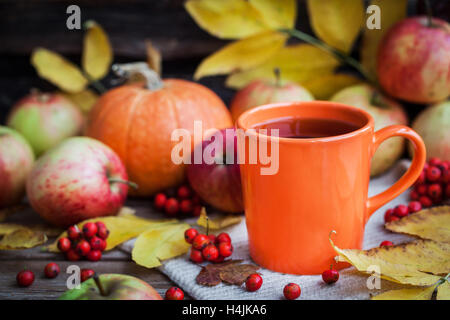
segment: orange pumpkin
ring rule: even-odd
[[[162,190],[182,183],[185,178],[185,170],[184,165],[175,165],[171,159],[171,152],[174,145],[178,143],[171,140],[172,130],[179,128],[185,128],[193,134],[194,120],[201,120],[204,131],[211,128],[227,128],[233,125],[230,114],[223,102],[214,92],[202,85],[185,80],[173,79],[160,80],[156,73],[149,69],[143,67],[142,63],[114,66],[116,73],[130,77],[138,75],[146,79],[145,83],[124,85],[111,90],[103,94],[90,113],[86,130],[86,135],[99,140],[111,147],[119,156],[125,164],[130,180],[138,184],[139,188],[133,194],[140,196],[148,196]]]

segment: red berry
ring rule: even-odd
[[[86,240],[81,240],[76,246],[75,250],[79,255],[84,256],[91,250],[91,247],[88,241]]]
[[[408,215],[409,214],[409,210],[407,206],[405,205],[399,205],[394,208],[394,213],[397,217],[401,218]]]
[[[218,258],[219,254],[219,250],[217,248],[214,244],[209,244],[202,250],[202,254],[205,259],[205,260],[212,261]]]
[[[201,204],[201,200],[199,196],[198,195],[194,195],[191,199],[191,200],[193,204],[193,205],[197,205]]]
[[[104,224],[102,221],[98,221],[95,223],[98,229],[101,228],[106,228],[105,222]]]
[[[220,255],[226,258],[227,257],[231,256],[233,251],[233,247],[231,243],[224,242],[220,242],[218,246],[219,252]]]
[[[261,276],[259,274],[255,273],[256,274],[252,274],[247,278],[245,283],[247,291],[252,292],[256,291],[262,286],[263,280]]]
[[[99,261],[101,259],[102,255],[101,251],[99,250],[92,250],[87,253],[86,258],[90,261]]]
[[[417,185],[425,183],[426,179],[426,174],[424,170],[423,169],[415,183]]]
[[[211,243],[216,243],[216,236],[213,234],[209,234],[208,237]]]
[[[197,250],[202,250],[210,243],[209,240],[209,239],[206,235],[202,234],[198,234],[194,239],[192,243],[192,247]]]
[[[193,216],[196,217],[200,216],[202,210],[202,206],[200,205],[196,205],[193,210],[192,213]]]
[[[196,263],[202,263],[204,261],[202,253],[202,251],[194,249],[191,249],[190,258],[190,260]]]
[[[210,262],[215,263],[220,263],[224,261],[225,259],[226,258],[220,255],[215,259],[210,261]]]
[[[231,239],[228,233],[220,233],[216,238],[216,243],[220,243],[224,242],[231,243]]]
[[[179,210],[179,204],[177,199],[173,198],[168,198],[165,204],[165,213],[170,216],[173,216],[177,214]]]
[[[445,189],[445,196],[448,198],[450,198],[450,183],[448,184],[447,185]]]
[[[384,241],[380,243],[380,247],[389,246],[393,246],[394,244],[390,241]]]
[[[288,283],[284,288],[283,293],[286,299],[290,300],[294,300],[298,298],[301,294],[301,290],[300,286],[294,283]]]
[[[439,166],[442,162],[440,161],[442,160],[436,157],[432,157],[434,158],[430,158],[430,160],[428,162],[429,165],[432,166]]]
[[[55,278],[60,272],[60,268],[58,264],[51,262],[53,263],[49,263],[45,266],[44,271],[45,277],[50,278]]]
[[[419,195],[417,191],[413,190],[412,190],[410,194],[410,199],[413,200],[417,200],[419,199]]]
[[[29,270],[23,270],[18,273],[16,277],[17,284],[21,287],[27,287],[31,285],[34,281],[35,277],[33,272]]]
[[[81,256],[73,249],[69,249],[65,254],[66,259],[70,261],[76,261],[80,260]]]
[[[439,180],[439,179],[441,176],[441,171],[438,167],[432,166],[431,166],[427,169],[426,173],[426,177],[428,181],[433,182]]]
[[[165,194],[163,193],[159,193],[155,195],[154,200],[154,207],[159,210],[162,210],[164,207],[167,200],[167,198]]]
[[[71,242],[68,237],[63,237],[58,240],[58,249],[62,252],[67,252],[71,247]]]
[[[97,234],[98,229],[96,224],[92,222],[87,222],[89,223],[84,224],[83,229],[82,228],[84,237],[89,239]]]
[[[394,209],[390,208],[385,211],[385,213],[384,217],[385,223],[392,221],[392,217],[395,217],[394,213]]]
[[[441,182],[446,183],[450,183],[450,169],[447,169],[443,171],[441,178]]]
[[[411,201],[408,205],[409,211],[410,213],[414,213],[420,211],[422,208],[422,204],[418,201]]]
[[[339,278],[339,273],[337,270],[333,269],[329,268],[331,269],[325,270],[322,274],[322,278],[325,283],[330,284],[337,282]]]
[[[184,294],[182,290],[180,288],[176,287],[172,287],[168,289],[165,294],[165,299],[168,300],[183,300],[184,298]]]
[[[400,220],[400,218],[394,215],[392,215],[389,220],[390,221],[384,221],[387,223],[388,222],[392,222]]]
[[[90,269],[81,269],[80,276],[80,281],[83,282],[90,278],[94,276],[95,273],[94,270]]]
[[[75,240],[79,239],[81,235],[81,231],[79,229],[77,225],[72,225],[74,226],[70,226],[67,230],[67,233],[70,240]]]
[[[440,184],[436,183],[432,184],[431,183],[428,187],[428,196],[429,196],[433,199],[438,199],[441,197],[442,193],[442,188]]]
[[[187,186],[183,185],[178,188],[177,193],[178,198],[182,199],[186,199],[190,197],[191,195],[191,189]]]
[[[191,200],[187,199],[183,199],[180,203],[180,211],[184,214],[190,214],[192,211],[193,210],[193,206]]]
[[[102,227],[98,227],[97,236],[102,239],[105,240],[107,239],[109,235],[109,230],[104,226],[100,226]]]
[[[427,191],[427,185],[425,184],[420,184],[415,187],[415,191],[420,195],[418,196],[422,195],[426,195]]]
[[[429,197],[425,196],[421,196],[419,199],[419,201],[422,205],[422,207],[428,208],[426,207],[431,207],[433,203],[432,202],[432,201]]]
[[[92,250],[98,250],[103,251],[106,249],[106,245],[107,245],[106,241],[100,238],[100,237],[95,236],[90,239],[89,243]]]
[[[198,232],[197,230],[193,228],[190,228],[185,231],[184,236],[187,243],[192,244],[194,239],[198,234]]]

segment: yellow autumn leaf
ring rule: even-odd
[[[436,285],[423,288],[410,288],[395,290],[391,290],[378,295],[372,297],[372,300],[431,300],[433,293],[436,288]]]
[[[191,227],[187,224],[170,224],[172,225],[157,226],[146,231],[140,234],[136,240],[132,253],[132,259],[139,265],[149,268],[153,268],[161,265],[161,261],[175,257],[185,253],[189,250],[190,245],[185,241],[184,234],[186,229]]]
[[[95,104],[99,98],[99,95],[92,90],[90,89],[85,89],[85,90],[75,93],[63,93],[66,97],[74,103],[81,109],[83,113],[88,113]]]
[[[198,67],[193,78],[199,79],[205,76],[227,74],[236,71],[246,70],[254,67],[266,61],[281,49],[287,39],[287,35],[273,31],[267,31],[232,43],[228,45],[204,59]]]
[[[235,39],[247,37],[269,29],[260,12],[253,7],[248,1],[244,0],[188,0],[185,4],[186,9],[190,15],[196,22],[199,26],[214,36],[225,39]]]
[[[249,3],[260,12],[265,23],[267,25],[272,29],[288,28],[292,28],[295,26],[295,22],[297,13],[297,0],[279,0],[275,1],[259,0],[248,0]]]
[[[362,80],[354,76],[346,74],[341,74],[329,73],[327,74],[323,74],[317,77],[312,78],[308,81],[303,82],[302,85],[312,93],[314,97],[318,100],[327,100],[331,98],[334,94],[343,89],[349,86],[364,82]]]
[[[450,300],[450,284],[449,280],[446,280],[444,283],[439,286],[438,285],[436,299],[439,300]]]
[[[135,217],[136,210],[130,207],[124,206],[119,210],[117,216],[133,218]]]
[[[330,0],[324,1],[308,0],[307,4],[311,26],[318,38],[319,38],[329,45],[344,52],[349,52],[363,25],[364,19],[364,5],[362,0]]]
[[[39,76],[49,81],[60,88],[61,90],[72,93],[80,92],[88,85],[88,81],[77,66],[60,55],[44,48],[38,48],[33,51],[31,58],[31,63],[35,68]]]
[[[297,44],[284,47],[262,64],[251,69],[240,72],[234,73],[227,78],[226,85],[236,89],[242,88],[251,82],[257,79],[275,79],[274,74],[274,69],[277,68],[280,70],[281,79],[287,81],[293,81],[301,84],[309,80],[322,74],[327,74],[333,72],[335,68],[339,65],[339,61],[333,56],[326,52],[314,46],[307,44]]]
[[[380,9],[380,14],[378,17],[380,20],[380,29],[375,29],[364,28],[364,32],[360,49],[361,62],[367,71],[371,74],[373,79],[376,79],[376,57],[379,44],[382,38],[392,25],[406,17],[407,5],[408,0],[371,0],[370,5],[377,5]]]
[[[25,227],[22,227],[15,230],[4,235],[0,242],[0,250],[9,250],[26,249],[34,247],[42,244],[46,242],[47,238],[44,233],[39,231],[35,231]]]
[[[175,223],[176,220],[153,220],[136,217],[130,217],[122,216],[120,217],[117,216],[113,217],[100,217],[86,220],[76,225],[81,229],[85,223],[101,221],[105,224],[110,233],[107,239],[107,245],[106,250],[110,250],[122,243],[136,237],[147,229],[163,225]],[[57,245],[59,238],[67,236],[67,232],[63,232],[54,243],[48,246],[47,249],[52,252],[59,252]]]
[[[161,54],[153,45],[148,39],[145,43],[146,47],[147,62],[150,68],[160,75],[161,75],[162,69],[162,59]]]
[[[223,215],[216,217],[212,219],[208,217],[205,208],[203,207],[201,211],[201,213],[197,221],[197,225],[198,225],[207,229],[208,225],[210,230],[215,230],[222,229],[227,227],[241,222],[242,221],[242,217],[241,216],[233,215]]]
[[[83,44],[82,66],[87,75],[93,80],[98,80],[104,77],[109,71],[113,58],[112,49],[108,37],[102,27],[94,21],[88,21],[84,24],[86,31]]]
[[[419,240],[403,244],[387,247],[380,247],[367,250],[347,249],[341,249],[334,245],[333,241],[330,239],[332,246],[339,255],[336,260],[339,262],[350,262],[358,271],[370,273],[370,266],[379,266],[382,278],[399,283],[421,286],[427,286],[435,284],[442,277],[435,275],[447,273],[450,268],[450,244],[443,243],[439,243],[429,240]]]
[[[411,215],[409,215],[397,221],[386,223],[385,228],[391,231],[399,233],[403,233],[420,237],[426,239],[434,240],[434,241],[450,243],[450,206],[440,206],[422,210]]]

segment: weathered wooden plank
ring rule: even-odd
[[[166,276],[156,270],[152,270],[141,267],[133,263],[124,261],[102,261],[93,263],[88,261],[72,262],[63,261],[58,262],[61,268],[61,273],[56,279],[46,279],[43,275],[43,269],[48,261],[38,260],[19,261],[14,260],[12,261],[2,261],[0,264],[0,299],[18,299],[22,300],[35,299],[55,299],[67,290],[66,281],[69,276],[66,272],[68,266],[75,264],[82,268],[93,268],[98,274],[107,273],[120,273],[135,276],[145,281],[153,286],[163,298],[165,292],[170,286],[174,285]],[[16,281],[16,275],[23,267],[32,270],[35,274],[35,282],[29,288],[22,288],[17,286]]]

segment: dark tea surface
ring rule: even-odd
[[[279,129],[279,137],[290,138],[315,138],[336,136],[352,132],[360,128],[353,123],[335,119],[317,118],[306,118],[285,117],[281,118],[277,118],[253,125],[253,129],[268,129],[267,134],[270,135],[270,129]]]

